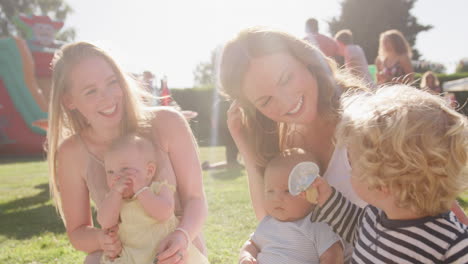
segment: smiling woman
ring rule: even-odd
[[[80,42],[64,46],[55,56],[53,62],[53,84],[49,109],[48,156],[51,189],[58,208],[63,218],[70,241],[75,248],[90,254],[85,263],[98,263],[102,253],[111,258],[120,254],[121,246],[116,227],[103,230],[95,228],[91,216],[90,199],[94,200],[98,213],[108,189],[103,160],[104,155],[113,141],[119,137],[131,133],[139,132],[147,136],[161,151],[168,160],[163,164],[172,164],[172,166],[161,166],[157,171],[166,175],[175,174],[177,184],[175,215],[181,218],[177,228],[172,232],[153,250],[158,253],[159,263],[178,263],[187,252],[187,245],[193,241],[204,253],[204,246],[198,238],[207,213],[200,166],[195,141],[187,123],[180,113],[164,108],[152,110],[145,108],[137,92],[139,88],[134,86],[122,72],[113,59],[100,49],[88,43]]]
[[[241,32],[236,38],[226,44],[222,57],[220,75],[223,91],[233,102],[228,112],[228,126],[244,160],[248,174],[250,195],[257,218],[261,221],[267,214],[263,196],[264,180],[262,176],[267,162],[281,151],[293,147],[300,147],[313,154],[323,169],[321,175],[353,202],[362,206],[365,204],[352,189],[350,182],[350,167],[345,148],[335,148],[333,141],[334,132],[339,118],[340,98],[343,92],[351,88],[358,89],[367,89],[357,81],[342,74],[331,60],[327,58],[317,49],[304,41],[282,32],[261,28],[251,28]],[[351,246],[346,253],[350,256]]]

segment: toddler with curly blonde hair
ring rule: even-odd
[[[355,248],[352,259],[352,263],[468,263],[468,228],[458,220],[450,209],[458,195],[467,190],[468,184],[468,122],[466,117],[456,112],[441,98],[405,85],[395,85],[381,88],[374,92],[356,94],[346,97],[344,104],[343,117],[337,128],[337,144],[348,146],[348,153],[352,169],[351,184],[360,198],[370,204],[362,209],[346,200],[342,195],[321,178],[315,181],[312,185],[318,188],[319,196],[318,201],[320,208],[313,217],[314,221],[325,221],[344,239],[354,244]]]

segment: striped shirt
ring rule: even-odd
[[[340,193],[333,189],[333,194],[323,207],[315,211],[312,217],[312,221],[322,221],[327,223],[345,240],[352,243],[355,247],[352,257],[352,263],[403,263],[407,264],[430,263],[468,263],[468,227],[459,222],[453,212],[449,212],[437,215],[411,220],[394,220],[388,219],[383,211],[371,205],[361,208],[351,203]]]

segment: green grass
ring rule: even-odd
[[[16,264],[23,263],[35,264],[44,263],[83,263],[84,253],[73,250],[64,231],[63,225],[51,203],[49,196],[46,162],[42,161],[26,160],[0,164],[0,263]],[[219,170],[204,172],[204,184],[209,206],[209,216],[204,228],[204,234],[208,249],[210,263],[236,263],[239,248],[255,228],[256,222],[250,203],[245,172]],[[207,160],[214,162],[224,160],[224,148],[201,148],[201,160]],[[460,201],[466,212],[468,212],[468,191],[460,197]]]
[[[47,167],[46,162],[39,160],[18,160],[0,164],[0,263],[16,264],[23,263],[82,263],[85,254],[74,249],[70,244],[63,225],[56,212],[49,198]],[[231,171],[219,170],[204,172],[204,184],[209,206],[209,216],[204,228],[204,234],[208,249],[210,263],[235,263],[240,247],[254,229],[256,225],[256,221],[250,205],[245,171]],[[201,148],[200,159],[215,162],[224,160],[224,148],[218,147],[214,148]]]

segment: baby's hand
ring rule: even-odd
[[[122,195],[126,188],[127,190],[131,184],[131,180],[129,177],[125,176],[120,176],[120,177],[115,183],[112,187],[113,190]]]
[[[250,255],[248,256],[244,256],[239,260],[239,264],[257,264],[257,260],[252,256]]]
[[[321,177],[317,177],[317,179],[312,183],[311,187],[315,187],[316,188],[318,193],[317,200],[319,206],[322,207],[332,194],[332,189],[331,187],[326,180]]]
[[[147,179],[144,174],[140,170],[134,169],[128,169],[125,173],[131,180],[133,183],[133,192],[137,192],[138,191],[142,188],[148,185]]]

